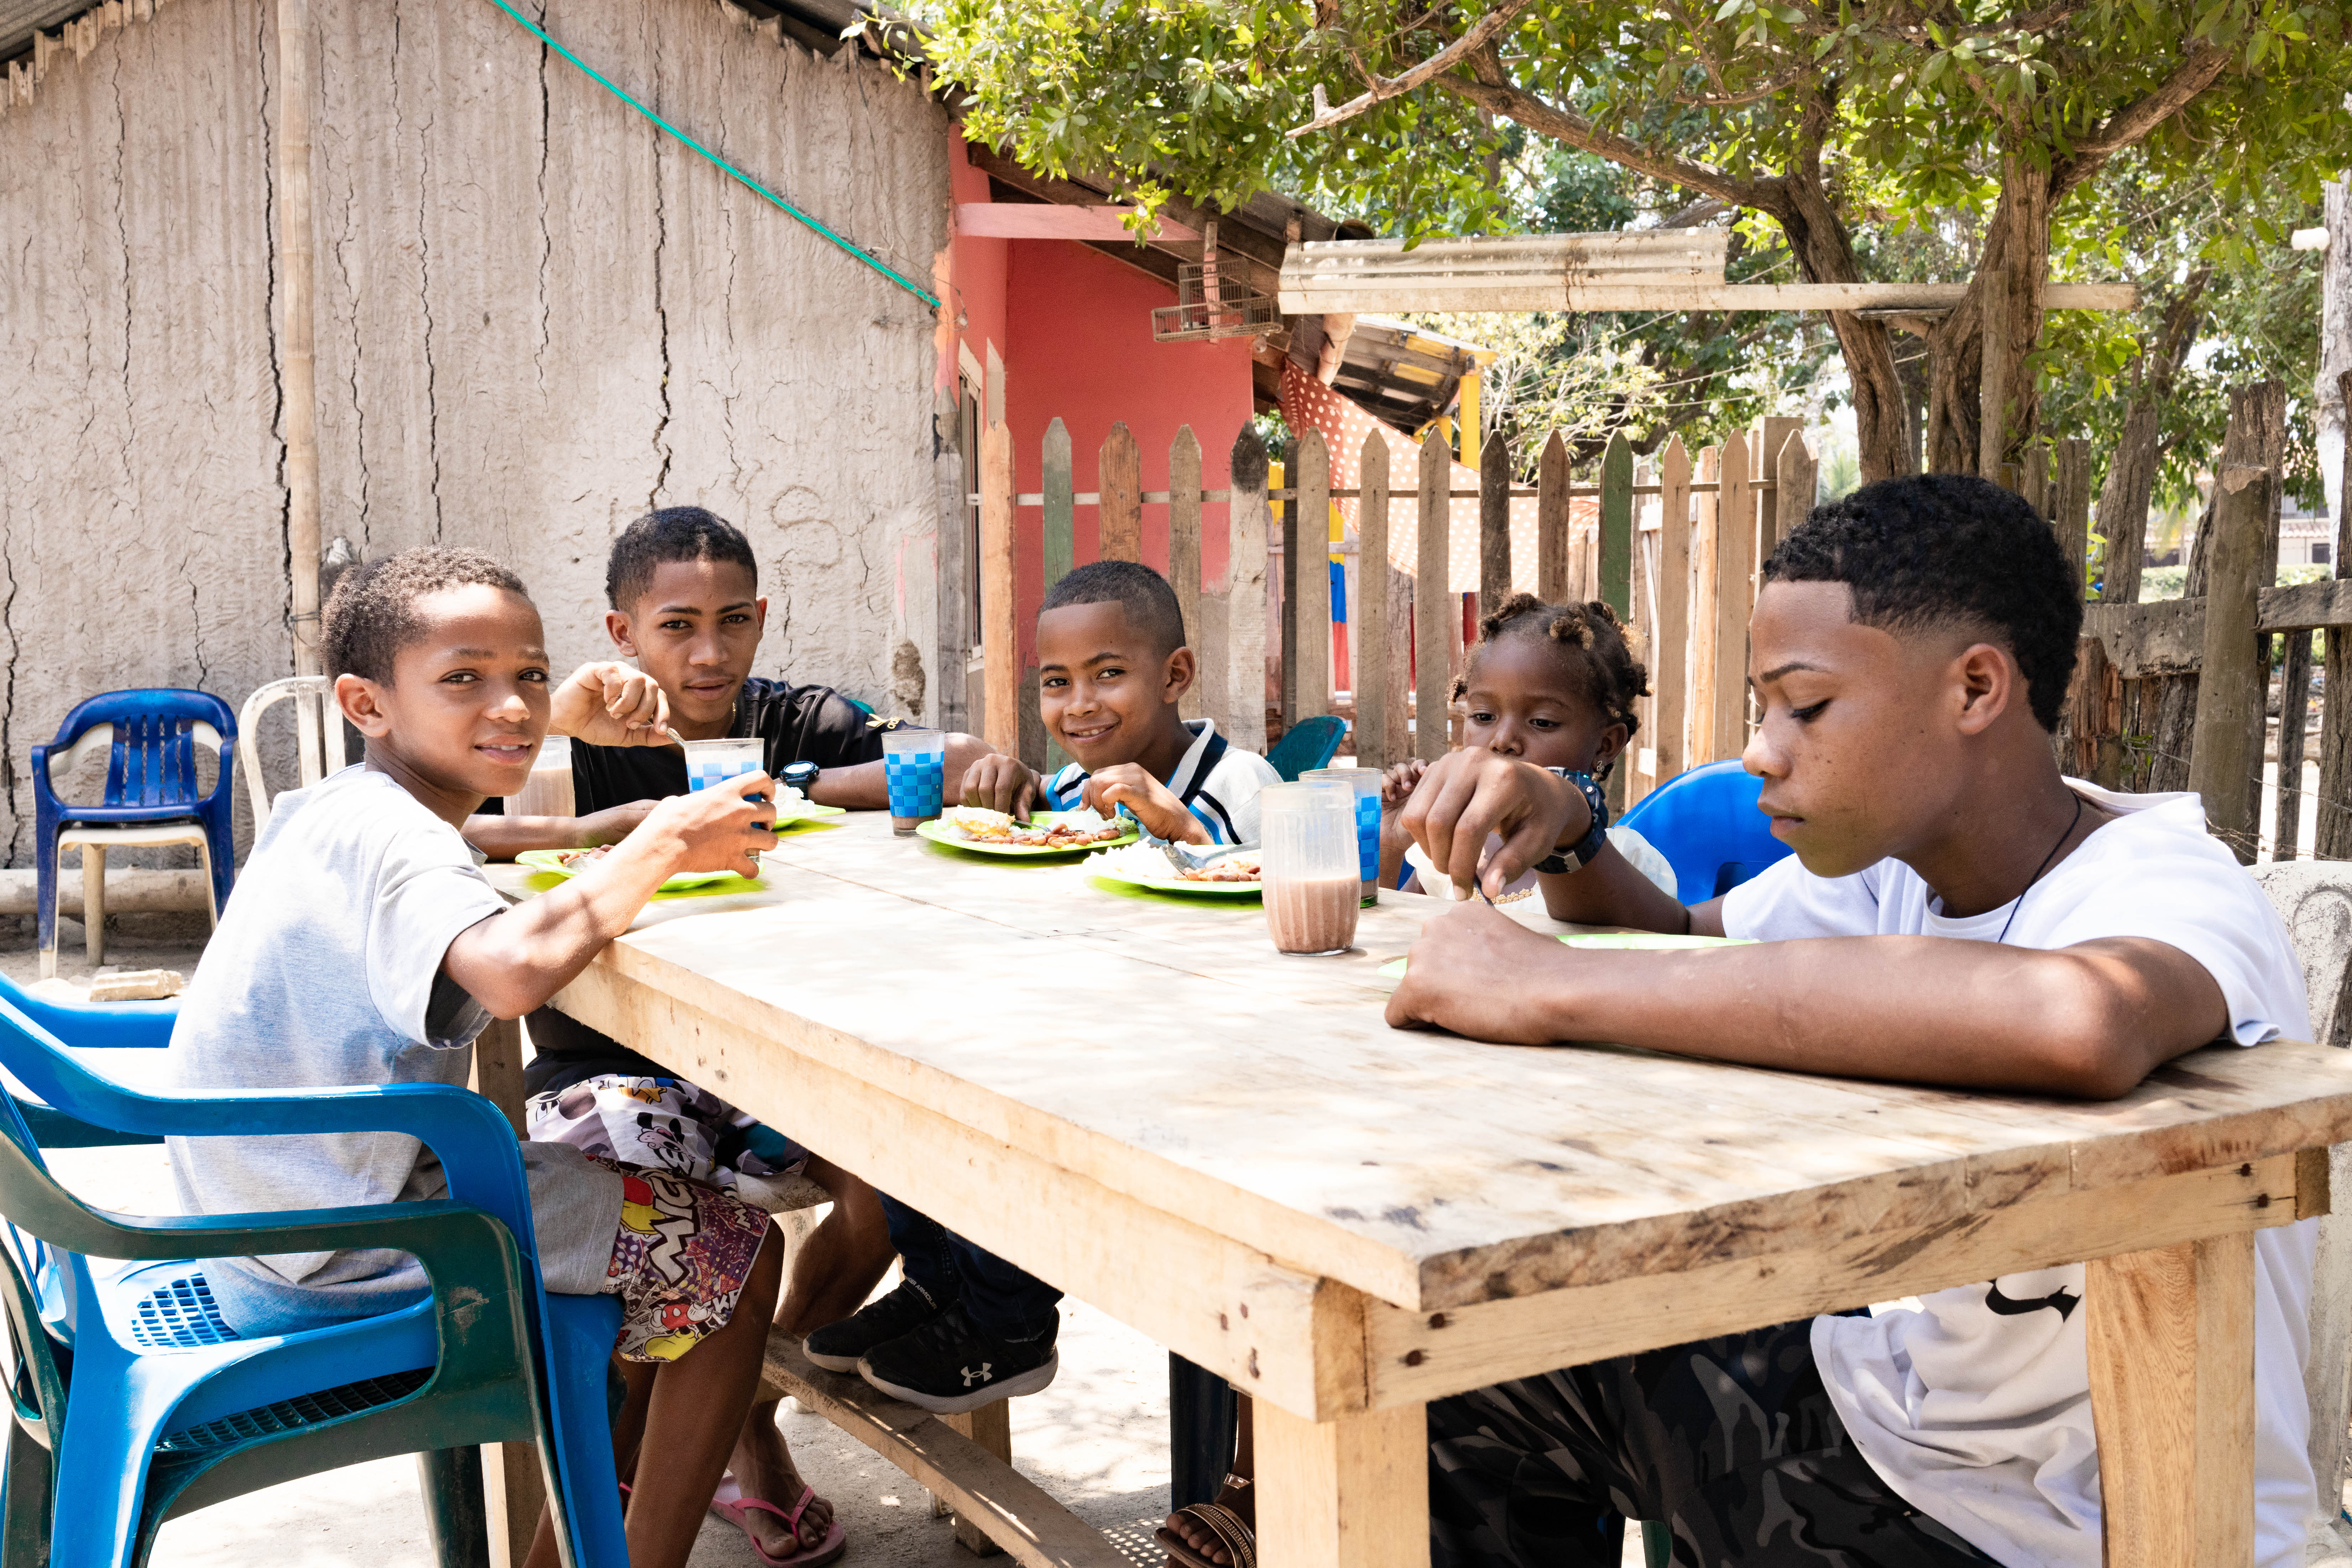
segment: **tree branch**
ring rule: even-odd
[[[1627,137],[1601,129],[1588,120],[1502,79],[1499,68],[1489,54],[1474,60],[1475,79],[1448,74],[1435,79],[1436,87],[1514,121],[1538,133],[1647,175],[1709,195],[1734,206],[1750,207],[1778,217],[1787,209],[1778,180],[1742,180],[1706,164],[1654,151]]]
[[[2140,100],[2115,112],[2098,130],[2074,141],[2072,154],[2057,163],[2052,172],[2053,201],[2095,174],[2110,156],[2145,137],[2209,88],[2229,64],[2232,52],[2211,44],[2196,44],[2163,83]]]
[[[1531,0],[1507,0],[1480,20],[1459,38],[1395,78],[1370,77],[1368,92],[1336,108],[1322,108],[1315,119],[1286,132],[1290,139],[1333,127],[1370,109],[1382,100],[1402,95],[1461,62],[1492,40],[1526,8]]]

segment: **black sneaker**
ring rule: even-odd
[[[866,1304],[852,1316],[813,1331],[803,1341],[803,1352],[813,1363],[834,1372],[857,1372],[861,1358],[873,1348],[902,1337],[940,1316],[943,1309],[917,1283],[907,1279],[890,1293]]]
[[[1055,1343],[1059,1319],[1029,1341],[1002,1340],[973,1327],[957,1306],[901,1337],[873,1347],[856,1367],[861,1376],[879,1391],[937,1414],[959,1414],[1006,1398],[1040,1392],[1053,1382],[1059,1367]]]

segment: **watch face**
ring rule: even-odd
[[[798,762],[787,765],[782,771],[781,776],[782,782],[796,787],[803,787],[816,777],[820,770],[815,763],[805,762]]]

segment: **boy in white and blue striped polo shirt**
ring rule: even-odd
[[[1108,559],[1076,568],[1055,584],[1041,609],[1038,626],[1040,709],[1046,729],[1075,760],[1047,781],[1013,757],[992,753],[973,763],[963,780],[963,800],[1025,817],[1033,806],[1064,810],[1089,805],[1108,816],[1121,805],[1160,838],[1196,844],[1253,844],[1258,840],[1258,792],[1279,777],[1262,756],[1232,746],[1207,720],[1183,721],[1178,705],[1198,673],[1173,590],[1156,572],[1134,563]]]
[[[1196,844],[1252,844],[1258,838],[1259,791],[1278,777],[1262,756],[1231,746],[1206,721],[1183,721],[1177,706],[1197,674],[1173,590],[1160,575],[1133,562],[1102,561],[1071,571],[1047,594],[1038,622],[1041,713],[1048,731],[1076,760],[1048,782],[1014,758],[992,753],[974,763],[961,780],[961,802],[1027,817],[1033,807],[1091,806],[1108,816],[1122,805],[1159,837]],[[804,1352],[820,1367],[858,1373],[887,1395],[949,1415],[1045,1387],[1057,1373],[1058,1290],[884,1194],[879,1195],[892,1242],[903,1259],[903,1282],[897,1289],[806,1337]]]

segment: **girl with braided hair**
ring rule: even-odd
[[[1464,743],[1590,778],[1598,786],[1625,752],[1640,722],[1633,702],[1649,692],[1647,670],[1636,658],[1628,629],[1605,601],[1553,605],[1519,592],[1486,617],[1452,698],[1465,706]],[[1414,870],[1400,883],[1411,840],[1397,821],[1429,765],[1416,759],[1390,769],[1383,782],[1382,883],[1453,897],[1455,891],[1413,854]],[[1587,862],[1607,857],[1630,863],[1671,896],[1675,890],[1674,873],[1663,856],[1630,829],[1611,826]],[[1531,869],[1507,889],[1505,900],[1522,898],[1538,889],[1538,874]]]

